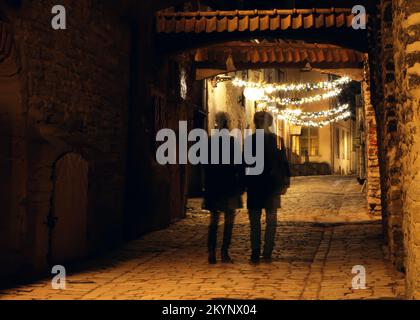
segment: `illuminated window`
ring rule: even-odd
[[[306,155],[311,156],[319,156],[319,128],[316,128],[308,127],[306,128],[302,128],[302,133],[300,137],[300,156],[305,157]]]

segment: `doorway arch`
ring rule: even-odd
[[[53,170],[53,190],[51,208],[49,219],[50,230],[49,233],[49,259],[50,263],[60,263],[79,260],[85,257],[87,253],[87,242],[88,184],[88,162],[80,155],[76,153],[67,153],[56,161]]]

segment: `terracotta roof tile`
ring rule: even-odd
[[[324,63],[335,64],[343,64],[355,67],[360,67],[363,65],[364,57],[363,53],[355,50],[343,48],[331,45],[310,44],[304,43],[280,43],[264,42],[259,44],[251,42],[234,41],[198,49],[195,52],[195,63],[207,63],[224,64],[229,57],[232,57],[234,63],[251,63],[255,64],[274,63],[296,63],[296,64],[309,62],[313,64],[320,64]]]
[[[158,33],[178,33],[182,32],[189,33],[235,32],[275,30],[300,29],[321,28],[351,28],[354,15],[350,9],[310,9],[276,10],[220,11],[198,12],[158,13],[157,16],[156,28]]]

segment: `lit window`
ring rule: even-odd
[[[309,127],[305,128],[302,128],[302,133],[300,137],[300,155],[301,157],[305,157],[306,155],[311,156],[319,156],[319,128],[316,128]]]

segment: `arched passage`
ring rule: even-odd
[[[239,40],[266,38],[276,39],[285,38],[296,40],[305,40],[312,43],[319,42],[338,45],[348,48],[353,48],[366,53],[368,46],[366,28],[357,28],[353,27],[355,16],[350,9],[325,9],[310,8],[287,10],[282,9],[264,10],[178,12],[159,12],[156,17],[157,47],[162,52],[174,52],[196,47],[207,46],[217,42]]]
[[[302,41],[296,41],[288,39],[265,39],[242,41],[228,41],[196,49],[190,51],[193,56],[197,80],[214,76],[219,74],[236,71],[255,69],[283,68],[302,69],[309,71],[313,69],[324,70],[337,74],[344,74],[354,79],[359,81],[363,80],[363,68],[365,57],[363,53],[359,51],[331,45],[323,44],[313,44]]]
[[[194,30],[198,24],[198,33],[193,35],[182,30],[187,24],[188,18],[174,15],[171,18],[168,14],[169,28],[166,33],[166,21],[164,26],[165,30],[157,35],[149,35],[148,39],[154,39],[149,42],[155,53],[163,53],[166,55],[151,55],[144,60],[144,79],[153,78],[156,80],[154,84],[163,96],[173,98],[175,92],[165,92],[166,83],[164,78],[178,79],[177,68],[168,71],[167,64],[167,54],[172,53],[183,53],[192,48],[197,48],[209,46],[218,43],[222,46],[226,41],[239,40],[262,39],[266,37],[272,39],[288,33],[280,33],[273,35],[275,33],[265,32],[246,33],[241,34],[237,32],[228,33],[218,36],[216,32],[206,32],[208,26],[210,31],[214,26],[214,17],[200,16],[195,15]],[[379,175],[378,168],[379,162],[377,148],[377,128],[376,124],[377,110],[378,106],[374,103],[370,103],[371,97],[366,95],[369,108],[368,131],[369,133],[366,137],[366,143],[372,143],[372,147],[366,146],[370,152],[371,168],[370,173],[373,175],[376,185],[373,189],[368,186],[369,193],[374,202],[368,208],[378,214],[381,209],[381,202],[378,196],[378,191]],[[331,32],[332,39],[325,39],[329,37],[324,35],[323,39],[316,38],[316,34],[309,32],[295,30],[288,38],[306,40],[309,42],[314,41],[324,42],[325,43],[329,41],[347,48],[357,48],[361,51],[367,51],[367,45],[365,41],[361,41],[357,36],[350,36],[351,43],[347,43],[338,37],[346,38],[343,33],[337,33]],[[176,62],[187,64],[191,63],[191,57],[186,55],[178,60],[175,57]],[[375,95],[376,91],[375,81],[368,81],[367,89]],[[168,117],[175,118],[171,110],[175,112],[175,108],[168,108]],[[152,66],[147,64],[148,59],[157,62]],[[151,29],[156,28],[155,22],[151,22],[149,26]],[[146,89],[141,89],[145,96],[147,96]],[[375,53],[371,55],[371,61],[375,57]],[[241,67],[235,70],[241,70],[246,68]],[[172,4],[168,0],[167,5]],[[151,21],[150,17],[145,18]],[[216,19],[216,29],[218,22]],[[251,22],[247,22],[249,27]],[[226,63],[222,63],[224,68]],[[362,35],[364,40],[365,34]],[[149,76],[146,72],[150,72]],[[354,31],[349,30],[350,33]]]
[[[150,78],[154,78],[153,91],[159,91],[159,95],[168,97],[173,103],[176,99],[177,91],[167,91],[167,84],[166,79],[173,79],[171,85],[179,80],[178,68],[172,68],[173,65],[193,65],[192,71],[205,68],[208,61],[194,64],[191,56],[192,48],[208,48],[219,45],[220,51],[224,50],[223,46],[235,40],[239,42],[249,42],[253,39],[268,39],[276,41],[280,38],[299,39],[307,40],[306,45],[317,47],[310,42],[332,43],[341,44],[340,48],[329,44],[328,46],[355,52],[354,48],[359,48],[358,55],[367,50],[366,35],[366,30],[353,30],[351,26],[352,11],[348,9],[343,11],[332,9],[315,9],[307,11],[273,10],[269,12],[201,12],[184,12],[179,14],[175,12],[157,12],[157,21],[151,22],[152,28],[158,31],[153,35],[149,35],[152,47],[155,53],[161,53],[148,57],[155,62],[152,66],[145,63],[142,77],[147,78],[147,72],[150,72]],[[358,78],[360,82],[363,78],[360,71],[363,66],[363,62],[359,60],[353,61],[353,66],[350,60],[337,61],[333,58],[326,64],[313,62],[313,67],[319,69],[327,68],[331,70],[333,65],[343,68],[347,66],[359,70]],[[299,61],[293,58],[289,63],[297,68],[304,68],[311,59],[302,57]],[[190,88],[195,87],[191,80],[207,78],[212,75],[206,75],[199,77],[195,74],[189,74]],[[171,114],[177,110],[171,106],[168,110],[167,118],[180,118],[180,114]],[[241,65],[236,58],[233,63],[238,64],[236,70],[250,69],[251,63],[247,65]],[[268,67],[262,58],[259,66],[255,62],[254,67]],[[210,61],[210,68],[217,68],[215,62]],[[146,88],[138,89],[147,97]],[[280,67],[282,63],[274,63],[271,67]],[[229,30],[232,20],[235,30]],[[348,43],[342,42],[346,38],[352,40]],[[317,28],[325,29],[325,33],[320,32]],[[226,60],[222,62],[222,67],[226,67]],[[190,109],[195,109],[196,106],[189,105]],[[220,74],[217,70],[213,75]],[[345,37],[346,31],[350,37]],[[323,38],[316,38],[322,34]],[[375,205],[376,210],[381,207]]]
[[[381,172],[387,180],[382,186],[389,184],[392,188],[385,188],[387,196],[384,202],[390,202],[385,210],[392,210],[392,214],[387,217],[393,224],[389,231],[391,235],[390,239],[397,247],[405,249],[406,255],[395,255],[401,263],[407,267],[407,277],[411,296],[418,296],[419,288],[416,282],[418,278],[418,211],[418,159],[417,154],[419,142],[417,129],[418,125],[418,76],[418,46],[416,37],[418,33],[418,15],[410,15],[419,10],[415,1],[397,0],[392,2],[398,9],[395,15],[395,25],[391,27],[388,20],[390,15],[390,1],[380,1],[380,5],[384,11],[385,23],[373,33],[376,38],[370,45],[370,50],[376,45],[383,47],[376,51],[372,50],[370,58],[372,78],[370,84],[371,95],[369,109],[371,119],[368,130],[373,142],[375,142],[375,127],[373,119],[379,120],[380,132],[378,142],[390,153],[384,152],[380,154],[381,158],[372,157],[376,163],[372,168],[377,173],[378,166],[390,159],[390,165],[386,164]],[[190,115],[190,107],[196,107],[189,101],[180,99],[177,85],[179,73],[179,64],[183,68],[190,66],[188,58],[178,64],[153,54],[155,49],[151,40],[155,39],[153,19],[155,13],[147,8],[148,2],[144,1],[139,4],[145,11],[140,13],[139,24],[139,37],[134,36],[137,40],[138,51],[133,53],[134,68],[135,72],[132,94],[133,98],[132,109],[135,110],[132,121],[136,130],[131,130],[130,134],[135,136],[132,148],[136,153],[131,161],[137,165],[137,163],[150,163],[140,170],[140,174],[133,174],[135,183],[132,189],[139,192],[134,193],[132,197],[137,204],[134,208],[133,215],[149,211],[147,219],[141,221],[142,225],[141,232],[165,226],[170,223],[169,215],[174,212],[174,206],[178,214],[182,210],[180,202],[182,187],[176,187],[181,184],[178,177],[182,172],[174,172],[173,184],[169,187],[171,178],[167,178],[168,172],[167,168],[153,168],[153,161],[154,151],[152,146],[154,142],[153,138],[152,118],[156,116],[157,122],[163,118],[164,125],[175,123],[179,120]],[[369,227],[364,235],[358,232],[363,231],[359,224],[352,227],[355,242],[346,242],[342,240],[351,238],[347,233],[348,229],[336,229],[317,225],[313,228],[300,230],[301,238],[294,237],[297,228],[290,230],[286,224],[284,230],[288,230],[291,235],[287,238],[289,246],[281,247],[287,250],[282,252],[282,256],[288,262],[301,259],[309,263],[301,269],[310,270],[320,270],[328,264],[323,258],[327,258],[330,252],[334,258],[346,256],[347,253],[353,253],[355,258],[354,262],[358,263],[364,257],[360,254],[367,253],[366,246],[374,242],[376,253],[381,257],[380,250],[382,239],[372,239]],[[165,232],[159,233],[153,246],[138,248],[142,255],[154,250],[167,250],[167,259],[172,262],[171,268],[178,263],[181,268],[176,270],[175,276],[183,273],[183,266],[188,268],[196,262],[201,269],[202,263],[197,261],[201,258],[200,251],[195,247],[190,252],[195,259],[187,260],[191,257],[182,256],[185,243],[191,244],[191,238],[185,228],[178,232]],[[214,43],[215,37],[207,36],[207,20],[198,24],[198,30],[205,28],[206,32],[195,36],[191,44],[186,41],[187,35],[181,35],[173,40],[165,42],[158,42],[158,47],[167,46],[170,53],[175,49],[181,50],[203,44]],[[303,39],[307,36],[311,38],[306,40],[311,41],[318,40],[313,31],[305,32],[296,31],[288,38]],[[310,288],[303,288],[303,292],[296,297],[311,298],[313,293],[322,291],[323,283],[319,283],[320,287]],[[305,283],[315,283],[320,278],[318,274],[310,274],[303,279]],[[46,192],[39,192],[32,195],[32,202],[42,202]],[[170,21],[171,26],[182,26],[182,14],[173,21]],[[273,34],[255,32],[246,36],[269,37],[273,37]],[[181,279],[178,289],[185,289],[185,284],[190,283],[188,274],[185,279]],[[165,271],[162,267],[162,254],[154,267],[159,266],[158,270],[164,276]],[[167,108],[161,108],[161,101],[152,102],[157,97],[168,100]],[[51,169],[51,158],[56,159],[56,154],[46,160],[47,165],[43,167],[49,173]],[[158,7],[162,3],[169,5],[174,2],[179,3],[183,1],[157,1],[152,1]],[[175,235],[160,247],[155,243],[162,243],[162,236]],[[345,245],[330,246],[330,241],[335,235],[337,242]],[[205,232],[202,224],[202,232],[195,237],[198,243],[202,243],[201,238]],[[375,43],[378,39],[378,34],[387,35],[381,44]],[[239,33],[232,33],[232,37],[224,38],[230,40],[240,38]],[[165,218],[163,222],[155,216],[156,212],[162,213]],[[110,195],[110,189],[100,190],[100,195]],[[109,135],[102,140],[106,148],[109,146]],[[343,287],[348,286],[348,279],[345,274],[341,280],[345,281]],[[152,280],[156,275],[155,268],[149,268],[154,272],[149,273]],[[394,79],[396,79],[397,94],[393,95]],[[211,31],[214,26],[214,17],[209,18],[213,21],[208,24]],[[211,282],[210,287],[214,290],[214,279],[205,278]],[[353,1],[345,1],[347,7],[357,3]],[[31,187],[37,188],[38,181],[29,183]],[[89,124],[80,123],[82,129],[89,128]],[[33,221],[29,219],[22,224],[30,226]],[[143,274],[138,279],[140,284],[144,284]],[[314,252],[306,252],[307,247],[315,248]],[[349,37],[355,42],[355,46],[359,45],[357,38]],[[105,170],[113,166],[108,163],[104,163]],[[347,274],[350,269],[347,264],[343,273]],[[181,254],[177,256],[172,249],[178,249]],[[78,69],[77,71],[77,76],[83,75],[83,71]],[[290,277],[286,274],[286,281],[294,278],[295,274]],[[325,32],[334,36],[336,42],[338,34]],[[372,155],[377,156],[375,148],[372,148]],[[52,96],[51,102],[55,103],[58,99]],[[262,20],[258,16],[255,21],[259,21],[259,28]],[[299,26],[301,19],[297,18],[295,23]],[[392,148],[386,148],[388,142],[392,143]],[[46,178],[41,180],[50,182],[50,175]],[[33,217],[36,212],[31,211],[29,217]],[[138,235],[138,229],[136,225],[134,235]],[[339,265],[341,261],[335,260],[333,264]],[[394,43],[397,48],[392,48],[389,43]],[[396,67],[392,60],[395,53]],[[230,9],[242,9],[231,5]],[[138,172],[129,170],[128,175]],[[315,237],[307,237],[308,234],[315,234]],[[176,203],[170,203],[172,199],[177,199]],[[307,211],[311,210],[313,206],[307,206]],[[139,258],[136,250],[134,259]],[[144,21],[147,26],[141,30]],[[178,218],[182,215],[176,214],[173,218]],[[380,235],[380,231],[376,230],[375,235]],[[79,50],[84,55],[84,47]],[[6,156],[16,153],[6,152]],[[220,283],[220,287],[224,287],[226,283]],[[278,293],[278,288],[270,292]],[[315,194],[310,188],[308,193]],[[5,128],[10,123],[7,119]],[[133,275],[138,276],[137,269]],[[4,161],[5,166],[11,163]],[[291,269],[296,270],[294,263]],[[215,280],[225,279],[222,276]],[[174,188],[178,188],[175,192],[171,192]],[[171,243],[169,251],[167,243]],[[186,261],[191,264],[182,265]],[[341,45],[347,45],[342,40]],[[95,68],[92,73],[98,73]],[[45,221],[39,221],[41,226]],[[32,150],[37,147],[31,145]],[[293,19],[299,16],[294,14]],[[393,71],[397,72],[394,78]],[[142,289],[140,285],[136,290]],[[251,16],[250,20],[257,17]],[[384,265],[379,265],[380,270]],[[296,1],[288,1],[289,4]],[[394,31],[395,37],[391,37]],[[96,79],[91,83],[97,83]],[[143,203],[147,201],[147,207]],[[180,241],[176,245],[176,239]],[[6,207],[11,205],[7,202]],[[387,296],[383,293],[382,298]],[[202,20],[202,16],[197,20]],[[278,34],[274,34],[276,39]],[[77,59],[73,55],[72,59]],[[340,132],[338,136],[343,136]],[[105,209],[105,205],[100,207]],[[36,156],[43,153],[39,152]],[[75,33],[77,38],[79,34]],[[387,170],[391,168],[392,172]],[[319,251],[317,246],[319,242]],[[127,224],[131,223],[130,219]],[[166,196],[169,192],[170,196]]]

